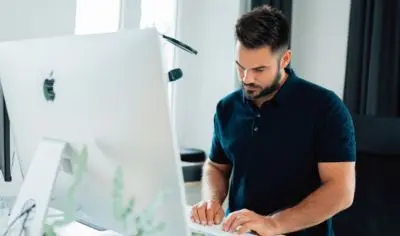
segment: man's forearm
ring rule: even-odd
[[[335,183],[327,183],[323,185],[297,205],[293,207],[277,213],[271,216],[273,221],[277,227],[278,231],[277,233],[282,234],[294,232],[320,224],[351,205],[352,201],[352,194],[347,194],[347,191],[341,186],[335,185]]]
[[[219,202],[221,204],[223,203],[227,195],[228,189],[228,183],[229,177],[228,173],[224,173],[224,172],[215,167],[211,164],[206,163],[204,166],[203,172],[202,183],[202,196],[204,200],[215,200]]]

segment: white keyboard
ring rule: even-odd
[[[197,235],[202,236],[232,236],[236,234],[232,233],[226,232],[222,230],[222,224],[218,225],[211,225],[213,226],[203,225],[197,224],[191,221],[189,221],[189,228],[193,236]],[[249,236],[253,235],[254,236],[254,234],[252,234],[248,233],[243,235],[249,235]]]
[[[232,236],[236,234],[232,233],[226,232],[222,230],[222,223],[218,225],[210,225],[212,226],[207,225],[203,225],[195,223],[190,219],[188,221],[188,226],[193,236]],[[189,219],[191,207],[187,205],[187,216]],[[252,234],[248,233],[243,235],[254,236],[254,234]]]
[[[198,233],[199,235],[210,236],[215,236],[219,235],[223,236],[226,235],[228,236],[233,235],[233,234],[226,232],[222,230],[222,224],[220,225],[214,225],[210,226],[197,224],[193,222],[190,222],[189,224],[189,228],[192,233],[192,235],[197,235],[194,233]]]

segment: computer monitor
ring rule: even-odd
[[[10,152],[10,135],[9,118],[2,91],[1,86],[0,87],[0,122],[0,135],[4,136],[1,140],[0,145],[0,151],[1,149],[0,158],[0,172],[2,173],[3,179],[6,182],[10,182],[12,181],[11,170],[11,161],[12,163]]]
[[[183,178],[180,163],[179,152],[168,106],[167,85],[167,76],[163,69],[159,36],[155,29],[130,30],[106,34],[70,36],[4,42],[0,44],[0,75],[13,133],[17,152],[22,162],[22,168],[26,174],[10,218],[10,225],[24,210],[30,210],[28,229],[32,235],[39,235],[43,230],[43,219],[46,215],[48,206],[67,212],[74,211],[91,223],[128,236],[127,228],[135,227],[134,218],[129,218],[126,223],[121,220],[125,214],[123,208],[132,205],[134,216],[141,212],[146,212],[158,195],[165,193],[164,199],[155,210],[154,224],[165,223],[164,229],[153,235],[188,235],[187,219]],[[81,181],[73,176],[81,174],[76,165],[86,150],[88,158]],[[66,202],[71,190],[73,194],[73,208]],[[79,180],[76,189],[74,184],[75,180]]]

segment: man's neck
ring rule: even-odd
[[[259,109],[265,102],[269,101],[274,98],[274,97],[277,93],[281,87],[286,81],[288,77],[288,75],[285,71],[283,74],[282,72],[281,82],[280,80],[279,88],[275,91],[269,95],[255,100],[253,102]]]

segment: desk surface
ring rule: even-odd
[[[110,236],[122,236],[112,231],[98,231],[89,227],[86,226],[78,222],[73,222],[71,223],[66,225],[55,229],[57,235],[62,236],[82,235],[89,236],[101,236],[105,235]],[[4,208],[3,208],[0,213],[1,213],[0,218],[0,235],[4,234],[6,228],[7,228],[9,216],[8,217],[9,210]],[[51,208],[49,208],[49,216],[54,215],[59,215],[61,212]],[[52,222],[51,218],[48,222],[48,224]],[[52,220],[56,220],[55,218]]]
[[[122,236],[122,235],[112,231],[98,231],[92,228],[86,226],[78,222],[73,222],[66,225],[55,229],[57,235],[62,236],[74,236],[78,235],[93,236]],[[229,236],[234,234],[224,232],[220,230],[218,226],[212,227],[208,226],[204,226],[189,222],[189,226],[190,230],[194,233],[196,232],[200,232],[206,235],[209,234],[214,235]],[[2,207],[4,208],[0,208],[0,235],[2,235],[7,227],[9,216],[8,217],[9,209]],[[48,214],[50,218],[47,223],[52,223],[51,215],[58,215],[62,212],[52,208],[49,208]],[[187,209],[189,214],[190,207],[188,205]],[[53,220],[57,220],[54,217]]]
[[[122,236],[122,235],[112,231],[98,231],[78,222],[73,222],[66,225],[55,229],[57,235],[62,236],[74,236],[78,235],[93,236]],[[9,209],[2,207],[4,208],[0,208],[0,235],[2,235],[7,227],[9,216]],[[216,231],[207,227],[206,229],[204,226],[190,223],[189,227],[193,232],[199,230],[206,234],[207,232],[212,233]],[[49,223],[57,219],[50,216],[58,215],[62,212],[52,208],[49,208],[48,217],[51,219],[46,221]],[[230,234],[218,234],[219,235],[232,235]],[[187,209],[190,210],[189,206]]]

